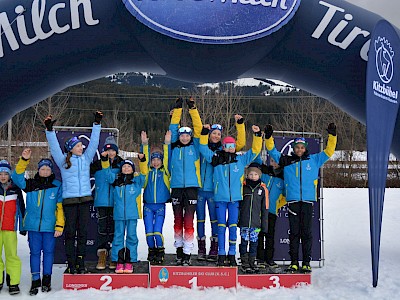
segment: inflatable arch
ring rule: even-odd
[[[382,17],[341,0],[158,0],[1,0],[0,5],[0,90],[1,99],[0,123],[4,123],[18,112],[66,87],[117,72],[142,71],[164,74],[177,79],[196,82],[217,82],[231,80],[242,77],[259,77],[279,79],[327,99],[362,122],[366,122],[366,74],[368,55],[373,29]],[[397,117],[392,149],[396,155],[400,156],[400,121]],[[398,96],[397,91],[390,91],[391,95]]]

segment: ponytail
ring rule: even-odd
[[[72,164],[70,160],[70,159],[72,156],[72,152],[68,152],[67,156],[66,157],[66,169],[69,169],[72,165]]]

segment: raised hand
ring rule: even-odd
[[[93,121],[97,124],[100,124],[103,117],[103,113],[100,111],[96,111],[94,114],[95,121]]]
[[[53,130],[53,126],[56,121],[57,120],[52,120],[52,115],[48,115],[44,120],[44,125],[45,123],[46,128],[48,131],[52,131]]]
[[[273,128],[271,124],[267,124],[264,129],[265,138],[268,139],[272,136],[273,132]]]
[[[337,129],[335,124],[334,123],[330,123],[327,128],[326,131],[327,129],[328,134],[330,134],[334,136],[338,135],[337,134]]]
[[[168,130],[165,135],[164,143],[168,145],[171,143],[171,138],[172,134],[170,130]]]
[[[188,98],[190,99],[186,99],[186,104],[187,104],[189,109],[193,109],[196,108],[195,101],[193,97]]]
[[[256,125],[252,125],[252,131],[255,133],[260,132],[260,127]]]
[[[147,136],[147,133],[145,131],[141,131],[141,143],[145,145],[147,145],[149,140]]]
[[[22,152],[22,154],[21,155],[24,160],[29,160],[31,157],[32,152],[30,148],[25,148]]]
[[[237,114],[234,116],[236,123],[241,124],[244,122],[244,119],[242,115]]]

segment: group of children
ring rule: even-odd
[[[256,272],[256,258],[272,268],[278,267],[274,260],[274,233],[278,209],[287,202],[289,209],[291,263],[287,271],[299,271],[298,247],[301,239],[303,250],[302,271],[310,272],[312,234],[311,225],[313,206],[315,202],[319,168],[332,156],[336,143],[336,128],[333,123],[328,126],[329,139],[327,147],[322,153],[309,155],[305,138],[296,138],[293,144],[294,153],[285,156],[276,150],[272,136],[273,130],[271,125],[267,125],[264,131],[265,144],[270,156],[269,166],[262,163],[259,155],[263,144],[262,132],[258,126],[252,125],[253,137],[251,149],[243,154],[236,153],[246,144],[243,116],[235,115],[238,138],[223,135],[223,128],[220,124],[203,125],[194,101],[191,97],[186,102],[194,129],[180,125],[184,102],[180,97],[174,104],[169,130],[166,134],[162,148],[150,147],[146,132],[141,133],[141,152],[138,156],[140,171],[135,173],[135,164],[118,156],[118,146],[112,137],[107,138],[98,161],[91,162],[98,148],[103,113],[96,111],[89,144],[83,152],[83,144],[77,136],[67,140],[62,151],[53,128],[54,121],[50,115],[45,119],[46,133],[51,154],[61,173],[62,182],[55,179],[52,160],[43,158],[38,165],[38,171],[33,179],[25,179],[25,172],[31,157],[31,149],[25,149],[14,171],[6,161],[0,161],[0,187],[3,191],[1,205],[0,255],[4,245],[6,260],[6,275],[4,275],[4,264],[0,258],[0,290],[6,277],[10,295],[19,293],[21,263],[16,252],[18,220],[21,235],[28,233],[32,279],[30,294],[35,296],[41,287],[43,292],[50,291],[55,239],[64,233],[66,254],[68,267],[65,272],[71,274],[86,272],[85,262],[89,205],[94,200],[98,218],[98,260],[97,269],[104,270],[109,256],[108,267],[118,273],[133,273],[133,263],[137,262],[137,221],[142,218],[142,208],[148,248],[148,260],[153,264],[163,264],[165,252],[163,232],[166,203],[172,202],[174,217],[174,242],[177,264],[187,266],[191,264],[191,256],[195,239],[194,216],[197,215],[198,260],[216,261],[218,266],[236,266],[237,227],[239,227],[241,240],[239,247],[242,269],[247,272]],[[205,212],[207,203],[211,225],[210,250],[206,255]],[[90,183],[91,173],[95,178],[95,195],[93,200]],[[24,202],[21,190],[26,193],[26,209]],[[227,227],[229,235],[228,244],[225,240]],[[43,252],[42,278],[40,263]]]

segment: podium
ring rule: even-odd
[[[238,286],[256,289],[269,288],[287,288],[298,287],[311,284],[311,274],[290,274],[282,273],[283,268],[273,269],[264,269],[260,268],[258,272],[254,274],[247,274],[242,272],[239,267],[217,267],[214,262],[202,261],[197,261],[196,255],[192,256],[192,266],[178,266],[175,261],[175,255],[171,254],[167,254],[163,265],[151,265],[146,261],[134,263],[134,274],[117,274],[112,270],[107,269],[101,272],[95,269],[95,263],[87,263],[88,274],[63,274],[63,288],[66,289],[78,290],[92,288],[107,291],[117,289],[124,287],[141,287],[148,288],[163,287],[168,288],[176,286],[194,289],[199,289],[212,287],[237,288]]]

